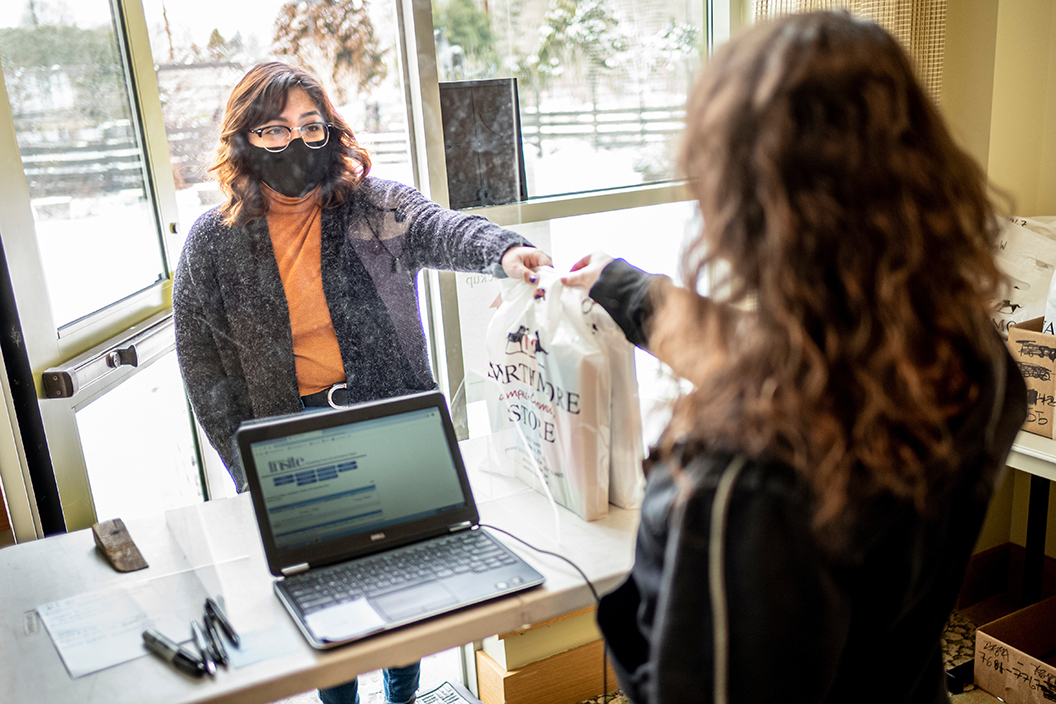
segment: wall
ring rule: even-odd
[[[1056,4],[1050,0],[952,0],[947,7],[947,30],[943,86],[941,98],[942,110],[956,139],[986,170],[992,182],[1011,197],[1014,215],[1056,215]],[[983,550],[1009,540],[1020,545],[1025,544],[1029,475],[1012,470],[993,501],[976,550]],[[1050,503],[1046,553],[1056,558],[1056,502]]]
[[[961,145],[987,170],[992,182],[1013,198],[1015,215],[1056,215],[1056,4],[1049,0],[959,0],[948,4],[945,62],[941,101],[944,114]]]
[[[986,519],[973,552],[981,552],[1010,541],[1024,547],[1026,540],[1030,482],[1031,476],[1027,473],[1009,469],[1003,483],[991,501]],[[1056,559],[1056,500],[1049,499],[1046,536],[1045,554]]]
[[[995,184],[1009,191],[1016,203],[1016,213],[1024,216],[1056,214],[1056,182],[1053,162],[1056,137],[1056,84],[1054,28],[1056,5],[1050,0],[1002,0],[998,9],[988,173]]]
[[[998,488],[990,503],[985,521],[975,546],[974,552],[981,552],[1006,543],[1011,540],[1011,528],[1013,508],[1015,502],[1016,478],[1024,473],[1008,469],[1002,483]],[[1022,546],[1025,542],[1025,507],[1024,510],[1024,528],[1023,539],[1018,543]]]
[[[994,61],[996,46],[999,0],[962,0],[947,4],[947,28],[941,101],[942,111],[956,139],[985,169],[988,165],[994,84]]]

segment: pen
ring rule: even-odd
[[[209,644],[203,631],[197,620],[192,620],[190,625],[194,642],[201,655],[201,659],[207,672],[210,676],[214,676],[217,670],[216,665],[213,659]]]
[[[239,637],[226,615],[219,605],[214,599],[207,597],[205,601],[205,610],[213,616],[234,646],[238,646],[240,642]]]
[[[192,654],[162,634],[152,629],[147,629],[142,634],[146,647],[152,652],[158,655],[181,672],[194,677],[202,677],[206,672],[204,664]]]
[[[217,628],[213,615],[207,611],[204,616],[204,620],[205,632],[212,647],[215,660],[220,664],[226,667],[229,661],[227,652]]]

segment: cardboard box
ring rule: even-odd
[[[1009,704],[1040,704],[1056,701],[1056,612],[1056,597],[1051,597],[980,627],[976,631],[974,679],[978,686]]]
[[[1039,317],[1022,322],[1009,327],[1008,347],[1012,356],[1016,361],[1026,382],[1028,391],[1028,416],[1022,429],[1052,439],[1056,420],[1056,336],[1041,333],[1043,320]]]

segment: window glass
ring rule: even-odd
[[[200,214],[223,200],[208,170],[214,156],[227,99],[243,74],[259,62],[277,60],[303,66],[320,80],[334,104],[372,158],[372,175],[413,185],[405,107],[397,55],[397,24],[392,5],[384,0],[352,2],[284,2],[280,0],[259,0],[251,4],[193,0],[170,2],[143,0],[176,182],[182,237]]]
[[[648,272],[667,275],[675,278],[684,241],[699,224],[695,203],[682,202],[556,219],[511,228],[539,247],[551,253],[556,271],[566,271],[583,256],[599,250],[627,260],[631,264]],[[485,379],[488,363],[485,342],[489,323],[500,300],[501,282],[487,275],[458,274],[457,285],[465,379],[465,389],[471,437],[490,433],[485,404]],[[667,405],[677,391],[677,384],[667,368],[646,352],[637,350],[636,365],[646,441],[654,441],[666,423]]]
[[[199,465],[194,445],[192,426],[175,352],[171,352],[75,413],[97,517],[102,520],[118,517],[127,519],[160,514],[167,510],[200,502],[204,497]]]
[[[0,18],[0,57],[31,202],[38,245],[55,323],[60,327],[152,285],[165,276],[162,242],[149,191],[141,133],[131,103],[126,60],[109,0],[80,0],[76,3],[47,3],[31,0],[13,0]]]
[[[674,178],[673,153],[684,123],[684,105],[692,77],[703,56],[703,3],[687,3],[664,0],[432,0],[438,68],[441,81],[467,81],[516,77],[527,197],[546,196],[634,185]]]

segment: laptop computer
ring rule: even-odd
[[[236,435],[269,568],[276,577],[275,591],[311,646],[326,649],[542,584],[544,577],[478,525],[479,519],[444,395],[430,392],[363,404],[336,411],[321,411],[243,423]]]

